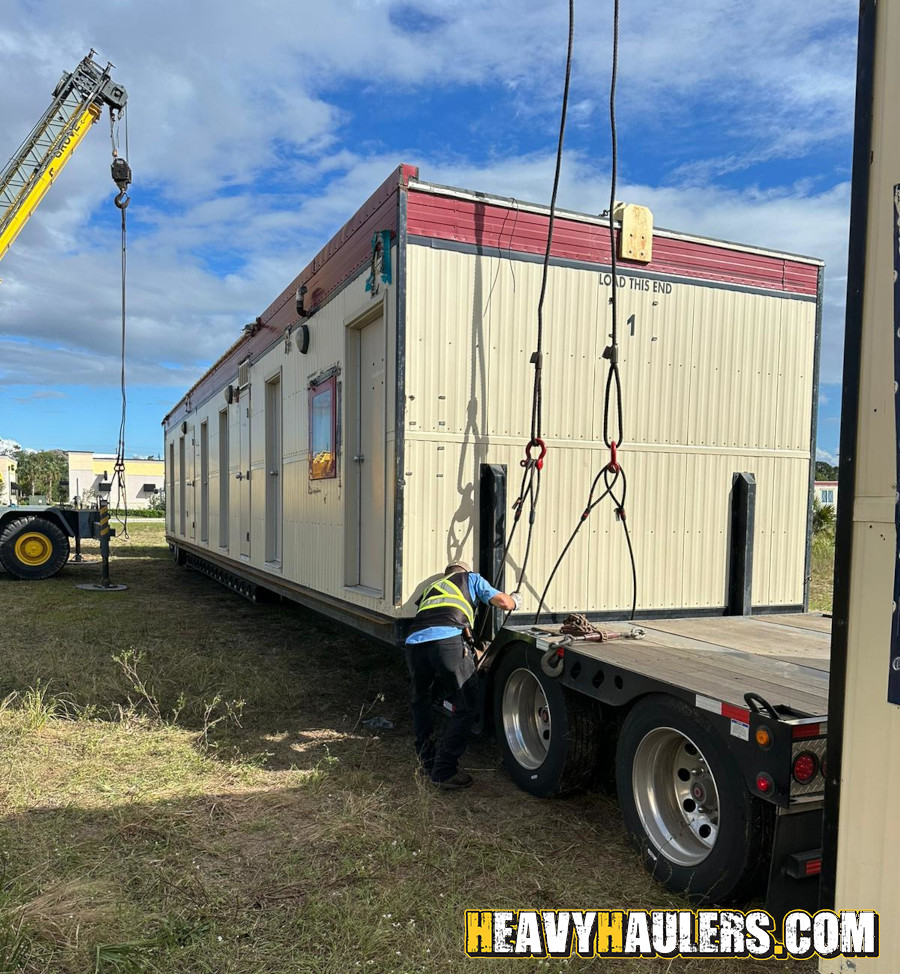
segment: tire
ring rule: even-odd
[[[0,565],[14,577],[25,580],[39,580],[49,578],[58,573],[69,560],[69,538],[57,524],[47,518],[28,516],[11,520],[0,531]]]
[[[183,567],[186,563],[187,556],[185,550],[179,546],[173,544],[171,547],[171,553],[174,564],[179,567]]]
[[[565,690],[557,678],[545,676],[540,667],[541,652],[535,647],[516,642],[505,654],[499,665],[494,682],[494,725],[505,767],[516,784],[526,792],[539,797],[561,794],[588,785],[595,777],[599,753],[598,743],[599,710],[592,700]]]
[[[747,791],[738,767],[712,723],[683,701],[664,695],[652,695],[638,702],[626,717],[619,736],[616,757],[616,779],[618,795],[626,827],[642,855],[644,867],[667,888],[700,903],[728,903],[751,896],[767,873],[773,822],[772,809]]]

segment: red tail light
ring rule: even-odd
[[[816,756],[809,752],[803,752],[794,759],[792,770],[793,776],[796,781],[801,784],[805,784],[812,780],[818,769],[818,762]]]
[[[757,789],[760,793],[767,794],[774,790],[774,783],[771,777],[765,772],[758,773],[756,780],[756,785]]]

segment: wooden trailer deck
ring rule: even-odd
[[[819,613],[645,620],[634,623],[602,623],[603,629],[624,633],[637,626],[647,633],[641,640],[617,640],[606,643],[576,642],[573,647],[580,653],[740,707],[745,707],[744,694],[750,690],[759,694],[774,706],[786,705],[800,716],[820,717],[827,715],[831,619]],[[558,626],[545,626],[546,631],[558,632]]]

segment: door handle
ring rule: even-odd
[[[239,480],[243,480],[243,473],[239,472],[234,476]]]
[[[360,454],[359,455],[355,455],[353,458],[354,462],[362,463],[365,459],[364,455]]]
[[[276,469],[274,469],[269,471],[269,475],[275,477],[279,476],[279,471]]]

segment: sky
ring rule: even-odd
[[[129,94],[128,157],[134,173],[128,217],[128,455],[156,455],[162,448],[161,417],[292,279],[401,161],[418,166],[423,179],[540,203],[550,201],[566,45],[567,0],[319,0],[190,0],[2,0],[0,64],[9,83],[0,86],[0,159],[6,160],[42,114],[59,77],[94,47]],[[817,451],[826,460],[837,455],[855,67],[856,8],[846,0],[799,4],[699,0],[689,6],[661,0],[631,0],[622,4],[618,96],[619,198],[651,207],[657,226],[819,257],[827,261]],[[114,451],[118,434],[120,354],[120,227],[110,175],[110,127],[105,116],[82,144],[0,266],[0,435],[31,447]],[[596,214],[608,205],[610,168],[608,112],[612,0],[576,0],[575,57],[559,205]]]

